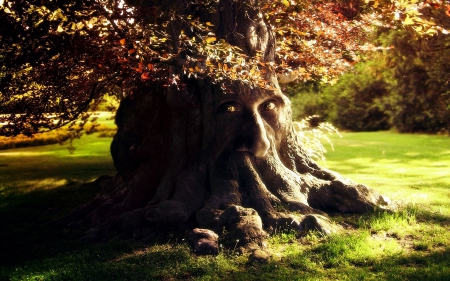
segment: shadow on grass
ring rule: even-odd
[[[0,167],[0,196],[7,195],[6,191],[20,193],[24,189],[28,190],[33,189],[49,189],[53,187],[57,187],[68,184],[88,182],[94,180],[104,174],[114,174],[115,171],[112,165],[111,161],[99,160],[95,159],[89,161],[84,158],[76,161],[58,162],[58,159],[47,160],[48,164],[43,161],[33,161],[27,158],[23,159],[24,164],[18,163],[9,164],[9,166],[4,167]],[[12,184],[14,188],[10,188]]]
[[[68,251],[72,251],[88,245],[78,242],[82,230],[78,231],[74,230],[69,231],[64,225],[53,223],[51,222],[65,215],[77,206],[89,201],[96,195],[99,190],[92,185],[83,185],[70,183],[54,189],[46,190],[41,189],[23,193],[10,191],[2,192],[0,204],[0,224],[2,227],[0,234],[0,242],[2,250],[0,253],[0,265],[18,266],[30,260],[40,259]],[[14,189],[13,185],[7,189]]]
[[[450,216],[448,216],[444,214],[436,212],[433,212],[429,210],[421,210],[416,216],[418,221],[429,223],[431,223],[450,226]]]
[[[17,272],[23,276],[36,278],[40,277],[45,280],[344,280],[449,280],[450,274],[450,249],[444,251],[418,254],[389,256],[382,260],[361,264],[340,265],[324,268],[311,252],[306,251],[298,255],[289,255],[280,261],[272,261],[267,264],[257,264],[245,262],[239,258],[223,255],[216,257],[194,257],[185,245],[177,246],[155,246],[133,252],[125,243],[116,242],[103,247],[97,246],[88,251],[80,251],[72,257],[66,255],[46,260],[39,266],[24,267]],[[122,252],[130,252],[130,256],[120,257]]]
[[[408,255],[391,257],[384,263],[378,265],[372,269],[376,272],[382,272],[386,279],[387,280],[416,280],[420,281],[425,280],[450,280],[450,250],[447,246],[444,250],[423,253],[421,252],[414,252]]]

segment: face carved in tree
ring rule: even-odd
[[[293,209],[300,210],[308,205],[306,197],[301,193],[301,184],[300,175],[290,167],[286,167],[281,155],[289,155],[282,149],[287,146],[287,140],[292,132],[290,101],[279,91],[271,91],[237,86],[236,90],[231,93],[212,93],[212,110],[205,110],[212,115],[206,116],[212,129],[205,132],[213,132],[209,139],[211,152],[207,167],[207,178],[208,200],[196,214],[196,219],[200,227],[212,229],[217,231],[225,227],[229,232],[230,237],[237,238],[245,244],[263,239],[267,235],[264,228],[270,229],[276,225],[292,223],[293,217],[282,214],[275,210],[274,205],[290,204]]]
[[[214,111],[214,118],[216,122],[215,138],[217,142],[215,146],[214,153],[216,157],[221,153],[227,153],[246,152],[257,158],[261,158],[265,157],[270,149],[279,149],[282,137],[290,117],[290,102],[286,97],[277,91],[256,90],[254,91],[241,93],[225,93],[217,94],[214,99],[215,108]]]

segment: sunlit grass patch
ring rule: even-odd
[[[417,208],[413,206],[409,206],[411,207],[401,209],[395,212],[389,212],[383,211],[375,212],[374,214],[364,215],[358,218],[357,222],[358,228],[364,228],[369,229],[374,232],[385,231],[394,231],[400,233],[407,231],[408,227],[413,226],[417,223],[416,220]]]
[[[14,183],[16,187],[20,188],[24,187],[28,188],[33,186],[45,188],[45,183],[49,183],[49,186],[55,186],[55,182],[83,182],[90,181],[104,174],[114,174],[115,172],[109,150],[111,138],[99,138],[95,135],[88,135],[72,142],[76,149],[70,154],[66,146],[62,146],[58,144],[35,147],[27,147],[15,149],[0,150],[0,183]]]
[[[334,267],[354,265],[372,265],[390,256],[401,252],[401,247],[395,240],[381,240],[372,238],[369,232],[365,231],[359,231],[361,232],[332,235],[326,238],[326,242],[317,246],[313,251],[317,258],[323,261],[324,267]]]
[[[412,204],[425,205],[433,211],[442,213],[450,216],[450,155],[444,152],[450,150],[450,139],[446,136],[417,135],[399,134],[388,132],[378,132],[374,133],[342,133],[342,138],[331,136],[331,140],[334,144],[334,151],[328,150],[326,162],[322,163],[329,168],[339,172],[357,182],[363,183],[374,188],[394,200],[404,205]]]

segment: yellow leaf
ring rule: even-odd
[[[405,25],[413,25],[414,23],[413,19],[408,16],[410,15],[407,15],[403,23]]]
[[[206,26],[214,26],[212,23],[208,22],[206,22]]]
[[[209,44],[216,41],[217,40],[216,37],[207,37],[209,38],[205,38],[207,39],[205,40],[207,44]]]
[[[79,23],[76,23],[76,28],[78,29],[82,29],[84,26],[85,25],[81,22],[77,22]]]
[[[295,29],[291,30],[292,31],[293,31],[299,35],[303,36],[307,36],[309,34],[298,30],[293,30]]]
[[[435,34],[437,32],[436,29],[432,28],[431,28],[427,30],[426,33],[427,34],[432,35],[430,34]]]
[[[282,0],[279,2],[287,7],[289,7],[290,6],[290,2],[287,0]]]

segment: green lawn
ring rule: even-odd
[[[344,133],[342,139],[335,135],[332,139],[335,148],[334,152],[328,144],[327,161],[322,165],[339,172],[358,182],[366,184],[400,202],[425,205],[435,212],[440,212],[450,216],[450,138],[446,136],[400,134],[388,132],[374,132],[372,133]]]
[[[99,244],[82,240],[83,229],[71,229],[50,222],[92,198],[98,190],[83,183],[103,174],[115,174],[109,152],[109,139],[90,135],[76,141],[74,154],[69,154],[64,146],[54,145],[0,151],[0,280],[450,280],[450,138],[442,136],[414,135],[402,135],[386,132],[371,133],[344,133],[342,138],[332,137],[334,151],[328,147],[326,166],[343,174],[358,182],[364,183],[400,202],[402,208],[396,213],[378,213],[361,216],[336,216],[332,218],[348,226],[343,233],[324,237],[313,233],[301,238],[292,232],[280,232],[269,239],[267,251],[272,255],[269,264],[250,263],[246,256],[237,256],[233,249],[223,249],[218,257],[197,257],[191,253],[185,241],[174,236],[169,243],[145,244],[117,239]]]
[[[75,151],[69,154],[68,145],[53,145],[29,147],[14,149],[0,150],[0,182],[3,186],[1,190],[2,194],[5,192],[5,185],[12,185],[21,189],[46,189],[66,184],[69,182],[84,182],[93,180],[100,175],[105,174],[114,174],[114,169],[109,151],[109,146],[112,138],[100,138],[95,135],[87,135],[79,139],[74,140]]]

